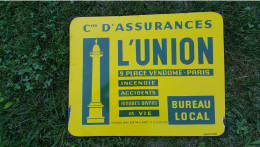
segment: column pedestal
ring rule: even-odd
[[[89,116],[87,118],[87,123],[104,123],[105,116],[104,118],[102,115],[102,109],[104,105],[101,104],[103,103],[97,102],[91,102],[89,106],[88,105],[89,109]]]

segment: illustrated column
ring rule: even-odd
[[[95,40],[95,44],[93,47],[92,52],[90,52],[90,56],[92,57],[92,90],[91,103],[88,105],[89,109],[89,115],[87,118],[87,123],[104,123],[104,118],[102,114],[102,109],[104,105],[101,103],[100,90],[100,59],[103,55],[103,53],[100,49],[99,45],[97,43],[97,39]]]

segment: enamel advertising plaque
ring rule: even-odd
[[[68,129],[70,134],[74,136],[218,136],[224,133],[225,127],[224,121],[225,115],[224,47],[223,34],[223,20],[220,14],[213,12],[200,12],[195,13],[149,15],[131,16],[91,17],[78,17],[72,20],[70,27],[70,65],[69,88],[69,120]]]

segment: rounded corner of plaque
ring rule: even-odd
[[[74,25],[78,23],[81,17],[77,17],[73,18],[70,22],[70,28],[71,30],[74,26]]]
[[[221,21],[222,23],[223,21],[223,14],[225,14],[221,11],[217,11],[213,12],[209,12],[213,14],[216,19]]]
[[[219,134],[217,136],[221,137],[225,135],[226,131],[225,127],[224,127],[220,129],[217,134]]]
[[[72,127],[69,125],[68,128],[68,132],[69,136],[77,137],[81,137],[80,136],[78,133],[76,128]]]

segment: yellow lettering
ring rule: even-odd
[[[210,108],[210,100],[208,100],[208,104],[206,100],[205,100],[204,102],[205,108]]]
[[[179,101],[179,108],[184,108],[184,101]]]
[[[181,115],[181,119],[183,120],[187,120],[187,113],[183,112]]]
[[[177,101],[172,101],[172,108],[177,108]]]
[[[190,116],[190,120],[195,120],[195,118],[193,116],[196,114],[193,112],[191,112],[189,116]]]
[[[195,120],[200,120],[198,119],[203,120],[202,114],[199,112],[197,116],[197,119]]]
[[[121,91],[121,95],[126,95],[124,91]]]
[[[193,108],[197,108],[197,101],[193,101]]]
[[[123,71],[120,71],[120,76],[123,76]]]
[[[191,102],[190,101],[186,101],[186,108],[189,108],[187,107],[191,108]]]
[[[202,101],[199,101],[198,108],[204,108],[203,103]]]
[[[204,113],[205,117],[204,115],[205,119],[206,120],[210,120],[207,116],[207,112]]]
[[[210,74],[209,70],[204,71],[206,72],[206,75],[209,75]]]
[[[178,113],[176,111],[175,113],[175,120],[180,120],[178,117]]]
[[[134,112],[129,112],[129,115],[134,115]]]

